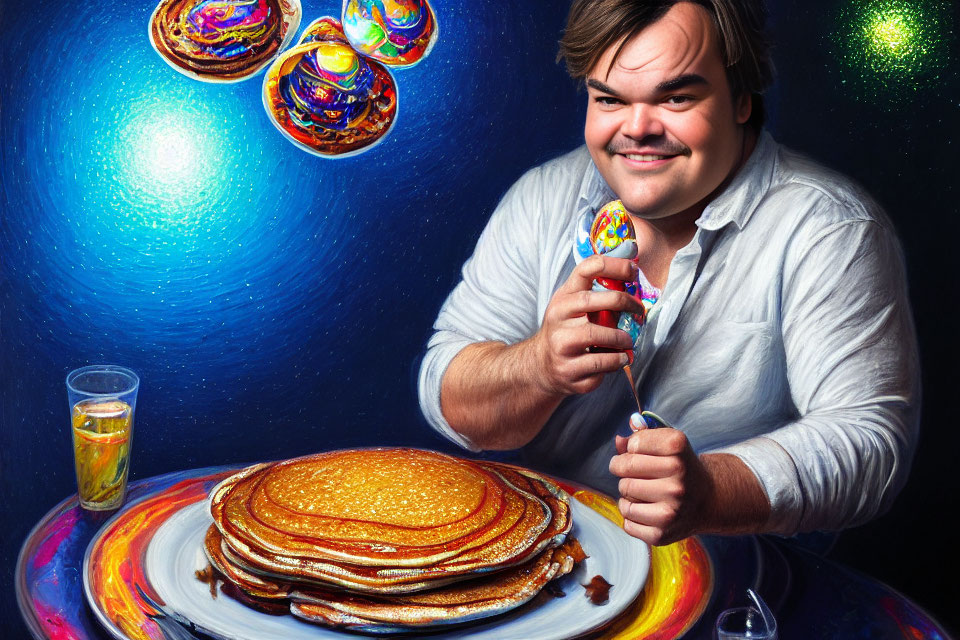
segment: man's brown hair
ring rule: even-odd
[[[752,96],[752,112],[747,124],[758,130],[762,125],[764,117],[761,93],[772,83],[773,70],[770,54],[770,45],[764,30],[766,10],[762,0],[574,0],[568,16],[567,25],[560,43],[559,60],[564,60],[569,73],[574,79],[583,82],[607,49],[619,43],[613,59],[615,61],[630,38],[665,15],[670,8],[679,2],[689,1],[704,7],[710,14],[717,28],[721,53],[732,95],[735,99],[745,92]]]

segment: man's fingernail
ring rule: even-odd
[[[647,426],[643,418],[639,413],[635,412],[630,417],[629,423],[631,429],[635,432],[643,429]]]
[[[620,356],[620,360],[619,360],[621,367],[626,365],[629,363],[629,359],[626,353],[621,353]]]

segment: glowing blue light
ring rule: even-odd
[[[227,154],[223,137],[212,133],[216,124],[208,111],[174,104],[158,110],[152,104],[140,104],[119,132],[119,139],[114,151],[119,180],[124,183],[128,191],[157,204],[154,209],[134,208],[127,214],[140,218],[139,224],[152,228],[161,227],[184,235],[194,233],[204,223],[203,216],[212,213],[203,203],[212,199],[221,200],[228,195],[222,187],[225,176],[221,161]]]

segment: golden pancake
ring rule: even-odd
[[[306,603],[302,604],[290,603],[290,612],[295,616],[307,621],[334,628],[340,628],[361,631],[367,630],[374,632],[384,626],[373,621],[346,614],[324,605],[316,603],[312,604]],[[403,629],[388,629],[379,633],[401,632]]]
[[[385,565],[404,566],[428,565],[454,555],[471,546],[479,546],[498,535],[498,529],[508,528],[522,518],[527,507],[523,498],[515,492],[505,495],[505,486],[496,491],[500,500],[500,509],[494,514],[496,518],[480,528],[445,544],[425,547],[382,543],[374,540],[359,543],[312,536],[305,533],[294,535],[276,529],[250,514],[243,504],[251,499],[242,485],[226,504],[218,523],[225,538],[238,550],[250,549],[251,554],[258,555],[268,568],[272,564],[272,556],[293,556],[299,560],[330,561],[343,561],[355,564],[379,566]],[[214,508],[215,520],[218,513]]]
[[[326,453],[281,462],[254,465],[225,480],[210,493],[210,511],[214,521],[207,532],[203,547],[210,562],[241,600],[266,610],[289,605],[291,613],[306,620],[358,631],[401,632],[472,620],[502,613],[531,600],[552,578],[569,572],[584,555],[576,540],[566,540],[573,524],[568,495],[549,479],[516,466],[492,462],[472,462],[437,453],[410,449],[372,449]]]
[[[413,450],[370,450],[312,456],[274,465],[257,465],[226,480],[211,495],[211,513],[225,538],[239,552],[245,547],[273,554],[373,565],[416,566],[428,565],[473,547],[479,547],[514,525],[522,516],[526,500],[494,474],[470,463],[436,453]],[[369,473],[381,481],[367,484],[356,479]],[[332,492],[337,485],[341,488],[333,498],[310,497]],[[368,455],[374,463],[371,469],[365,469],[362,460]],[[415,509],[413,503],[428,505],[430,509]],[[437,481],[424,481],[424,477],[437,477]],[[547,508],[541,506],[541,512],[546,519]],[[347,470],[328,473],[340,466]],[[363,505],[364,512],[351,500]]]
[[[235,551],[224,541],[221,546],[223,557],[239,572],[256,575],[260,580],[284,583],[331,587],[366,593],[381,594],[406,593],[434,588],[461,580],[465,576],[455,575],[445,576],[441,575],[420,581],[398,580],[386,581],[375,577],[378,569],[354,565],[330,563],[310,563],[309,567],[297,569],[287,568],[285,573],[280,573],[255,565]],[[291,564],[295,559],[285,559]]]
[[[558,544],[570,529],[569,506],[555,497],[547,487],[519,476],[532,491],[516,491],[516,495],[523,498],[521,518],[504,530],[493,530],[456,556],[426,567],[366,567],[337,562],[325,562],[288,554],[272,554],[235,540],[229,534],[225,537],[230,548],[225,554],[239,569],[275,580],[319,581],[370,593],[406,593],[430,588],[467,574],[497,569],[524,562],[543,549]],[[556,502],[556,512],[537,497],[537,493]],[[506,468],[504,473],[514,473]]]
[[[298,617],[335,626],[353,628],[384,625],[401,629],[413,629],[441,624],[460,623],[500,614],[517,607],[532,599],[550,580],[558,576],[563,568],[561,564],[553,561],[554,550],[548,550],[529,563],[447,587],[426,592],[394,597],[375,597],[321,591],[292,593],[291,612]]]
[[[250,507],[254,516],[291,535],[308,535],[331,540],[374,542],[378,544],[427,547],[443,545],[469,534],[491,520],[482,516],[492,488],[499,488],[483,470],[470,463],[437,453],[411,450],[372,450],[327,454],[278,464],[265,472]]]
[[[228,580],[242,589],[248,594],[257,598],[272,599],[280,599],[289,597],[290,590],[288,585],[276,582],[270,579],[264,579],[238,566],[225,557],[222,537],[214,524],[208,528],[204,543],[204,552],[211,565]]]
[[[544,529],[537,541],[531,546],[526,555],[521,555],[514,559],[514,563],[520,563],[543,549],[560,545],[572,528],[572,520],[569,501],[569,495],[551,480],[541,475],[515,466],[502,463],[482,462],[480,465],[498,472],[507,482],[521,490],[530,492],[547,505],[551,512],[552,517],[548,527]]]
[[[428,531],[420,527],[407,527],[390,530],[389,525],[378,527],[365,522],[327,519],[328,530],[337,529],[365,530],[365,541],[322,536],[320,555],[331,554],[340,559],[359,564],[418,566],[460,553],[464,549],[483,545],[500,531],[513,526],[524,514],[528,506],[525,498],[501,481],[498,475],[477,469],[486,475],[482,481],[487,484],[486,495],[495,497],[498,510],[485,509],[483,522],[473,516],[471,522],[459,522],[437,528],[447,531]],[[277,549],[277,539],[286,550],[295,550],[311,557],[318,553],[315,538],[306,538],[318,519],[308,517],[297,523],[298,531],[276,529],[267,542]],[[441,534],[447,539],[435,544],[418,544],[426,537],[436,537]],[[253,514],[254,523],[264,522],[263,511]],[[484,500],[482,509],[493,501]],[[545,505],[541,516],[546,517]],[[312,548],[306,540],[314,544]]]
[[[389,552],[397,545],[434,546],[441,547],[484,527],[499,517],[504,506],[502,486],[490,480],[490,473],[463,465],[460,470],[473,476],[462,479],[476,495],[467,495],[467,489],[454,494],[453,503],[459,494],[459,505],[450,506],[467,512],[467,516],[432,528],[415,524],[401,525],[375,521],[368,516],[378,516],[376,507],[370,509],[367,519],[349,518],[325,512],[319,496],[330,490],[326,483],[302,483],[295,477],[286,479],[287,486],[307,496],[297,510],[270,501],[269,484],[278,484],[276,476],[299,475],[300,467],[315,466],[320,460],[299,459],[276,465],[257,465],[225,481],[214,491],[211,501],[211,511],[216,519],[223,518],[237,525],[259,525],[268,546],[274,536],[286,536],[284,542],[305,545],[299,538],[317,538],[342,547]],[[390,496],[380,496],[386,504]],[[371,486],[360,491],[375,491]],[[380,512],[385,513],[388,509],[381,507]],[[434,540],[422,540],[426,535]],[[402,501],[411,502],[406,496]]]

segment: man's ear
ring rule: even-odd
[[[737,124],[744,124],[749,120],[752,114],[752,109],[753,105],[752,94],[748,92],[742,92],[738,98],[736,98],[734,107],[735,107],[736,120]]]

